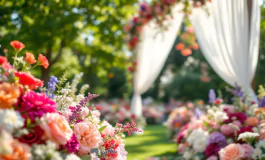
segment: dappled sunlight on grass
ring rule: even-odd
[[[131,137],[127,137],[126,140],[126,149],[129,153],[128,156],[128,160],[144,160],[150,157],[163,156],[172,156],[176,155],[176,144],[171,142],[166,133],[166,128],[160,125],[153,125],[151,126],[147,126],[145,130],[143,135],[135,135]]]

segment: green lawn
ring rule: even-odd
[[[130,137],[126,137],[126,149],[128,152],[128,160],[145,160],[150,157],[160,157],[167,156],[165,157],[171,156],[175,157],[177,156],[176,151],[176,144],[169,141],[169,139],[166,134],[166,130],[167,130],[164,126],[158,125],[150,125],[145,128],[144,133],[143,135],[134,135]]]

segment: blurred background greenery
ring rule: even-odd
[[[60,76],[64,72],[68,73],[70,79],[76,74],[80,72],[85,73],[81,83],[88,83],[90,86],[90,92],[101,94],[101,98],[107,99],[112,98],[130,98],[132,94],[132,74],[128,69],[133,63],[131,60],[132,53],[128,51],[124,40],[125,34],[123,31],[123,27],[132,16],[137,13],[138,0],[52,0],[46,1],[24,0],[0,0],[0,54],[3,54],[4,49],[8,49],[11,57],[11,49],[9,42],[13,40],[18,40],[22,42],[26,45],[25,51],[30,51],[36,55],[40,53],[44,54],[50,62],[50,66],[47,70],[41,69],[36,71],[35,75],[47,81],[51,75]],[[154,99],[166,102],[173,98],[184,100],[189,100],[200,99],[207,100],[207,94],[209,89],[214,88],[224,88],[228,85],[216,75],[204,58],[199,50],[195,52],[189,57],[184,57],[173,47],[165,66],[157,79],[151,89],[143,95],[143,97],[152,96]],[[260,56],[256,74],[253,85],[256,89],[258,84],[264,84],[265,80],[265,18],[265,9],[262,5],[262,12],[260,48]],[[204,72],[207,72],[207,79],[203,79]],[[175,44],[179,43],[180,39],[177,38]],[[185,30],[184,24],[181,31]]]

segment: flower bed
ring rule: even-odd
[[[78,93],[76,89],[77,83],[81,79],[81,75],[77,75],[70,84],[64,76],[59,80],[53,75],[48,83],[48,88],[43,87],[44,82],[32,75],[30,71],[37,66],[42,66],[46,68],[50,65],[45,56],[40,54],[37,61],[32,53],[26,52],[25,56],[18,57],[25,45],[18,41],[12,41],[11,44],[15,51],[13,65],[9,63],[6,57],[0,55],[0,151],[0,159],[6,160],[17,159],[23,160],[34,159],[78,160],[82,156],[90,156],[93,160],[118,159],[116,160],[126,159],[127,152],[125,151],[123,139],[126,132],[129,136],[133,131],[138,132],[136,125],[133,121],[124,125],[117,123],[114,127],[104,120],[100,120],[100,112],[89,105],[90,101],[94,98],[98,97],[99,95],[88,93],[86,97],[85,91],[88,87],[85,84]],[[37,88],[42,92],[36,92]]]
[[[175,136],[178,146],[178,153],[185,159],[197,159],[218,160],[216,159],[225,160],[257,159],[264,159],[265,155],[264,126],[264,112],[263,103],[264,90],[260,90],[260,104],[259,106],[253,102],[249,101],[242,91],[240,87],[238,87],[234,90],[229,89],[235,96],[233,99],[233,105],[224,104],[221,98],[216,98],[214,91],[212,89],[209,95],[210,101],[210,105],[206,107],[204,116],[203,114],[195,120],[191,121],[181,128],[179,133]]]

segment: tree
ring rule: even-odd
[[[67,49],[74,54],[81,55],[85,55],[85,57],[92,57],[100,61],[103,56],[107,57],[107,61],[112,59],[112,63],[116,62],[115,53],[122,54],[123,38],[123,26],[128,16],[131,16],[135,9],[133,5],[138,1],[136,0],[60,0],[39,1],[31,0],[2,0],[0,3],[0,26],[0,37],[2,46],[8,46],[8,43],[12,40],[17,39],[21,41],[29,48],[31,48],[33,53],[37,54],[41,53],[45,55],[51,64],[47,70],[43,69],[41,71],[41,76],[43,80],[47,80],[51,71],[51,70],[64,54],[65,56],[64,50]],[[120,60],[121,56],[116,56]],[[102,66],[96,66],[99,68]]]

